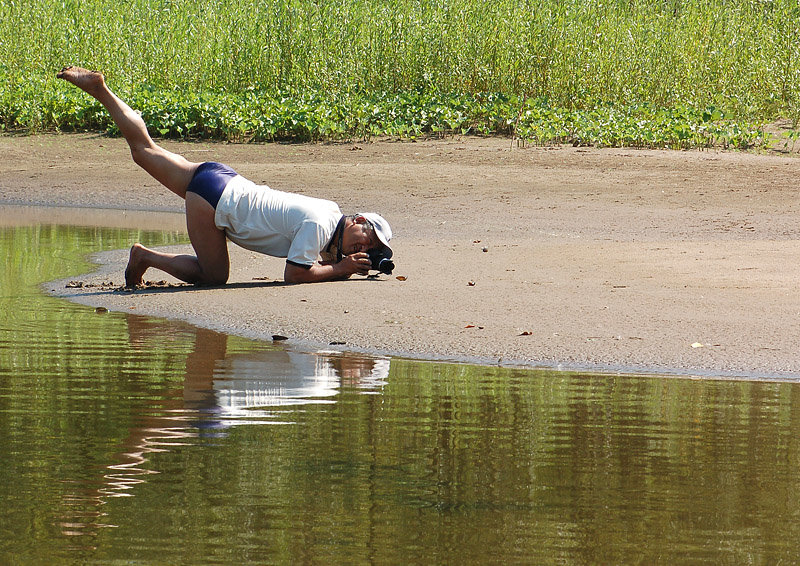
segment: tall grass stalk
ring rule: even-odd
[[[118,88],[146,84],[158,89],[235,94],[255,91],[294,96],[312,93],[327,96],[376,95],[417,91],[466,94],[493,93],[547,101],[548,106],[584,111],[603,104],[671,108],[681,105],[699,108],[714,105],[731,115],[759,121],[778,116],[800,119],[800,6],[797,0],[416,0],[0,0],[0,89],[10,90],[33,77],[49,77],[64,64],[74,63],[104,70]]]

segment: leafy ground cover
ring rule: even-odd
[[[370,138],[374,136],[394,136],[411,139],[422,136],[471,135],[511,135],[527,143],[649,147],[653,148],[728,147],[743,148],[766,144],[768,137],[757,124],[726,118],[722,111],[713,107],[697,108],[682,106],[659,108],[647,104],[623,106],[606,103],[583,109],[557,108],[544,99],[524,99],[515,95],[489,94],[442,94],[421,92],[383,93],[370,95],[328,96],[319,95],[283,96],[252,90],[234,94],[163,89],[142,85],[121,94],[142,116],[151,132],[159,137],[217,139],[239,142],[262,141],[313,141]],[[43,79],[39,84],[27,82],[13,90],[7,87],[0,93],[0,124],[5,129],[79,131],[98,130],[117,135],[116,128],[102,107],[83,93]]]

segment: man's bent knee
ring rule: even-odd
[[[213,269],[202,269],[198,283],[211,286],[220,286],[226,284],[229,278],[230,271],[228,266],[227,268]]]
[[[222,277],[210,277],[203,277],[203,283],[207,285],[214,286],[218,286],[225,285],[228,280],[228,276]]]

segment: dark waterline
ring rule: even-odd
[[[182,242],[183,235],[60,226],[23,226],[0,230],[3,265],[0,286],[0,563],[469,563],[763,563],[796,562],[800,511],[800,391],[793,382],[696,380],[510,369],[292,351],[179,323],[127,314],[103,313],[41,294],[39,283],[88,270],[83,258],[87,252],[127,247],[135,239],[151,244]]]

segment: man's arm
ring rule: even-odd
[[[316,263],[307,268],[292,264],[286,263],[284,274],[284,280],[288,283],[305,283],[347,279],[354,274],[367,275],[371,264],[368,254],[362,252],[345,256],[339,263]]]

